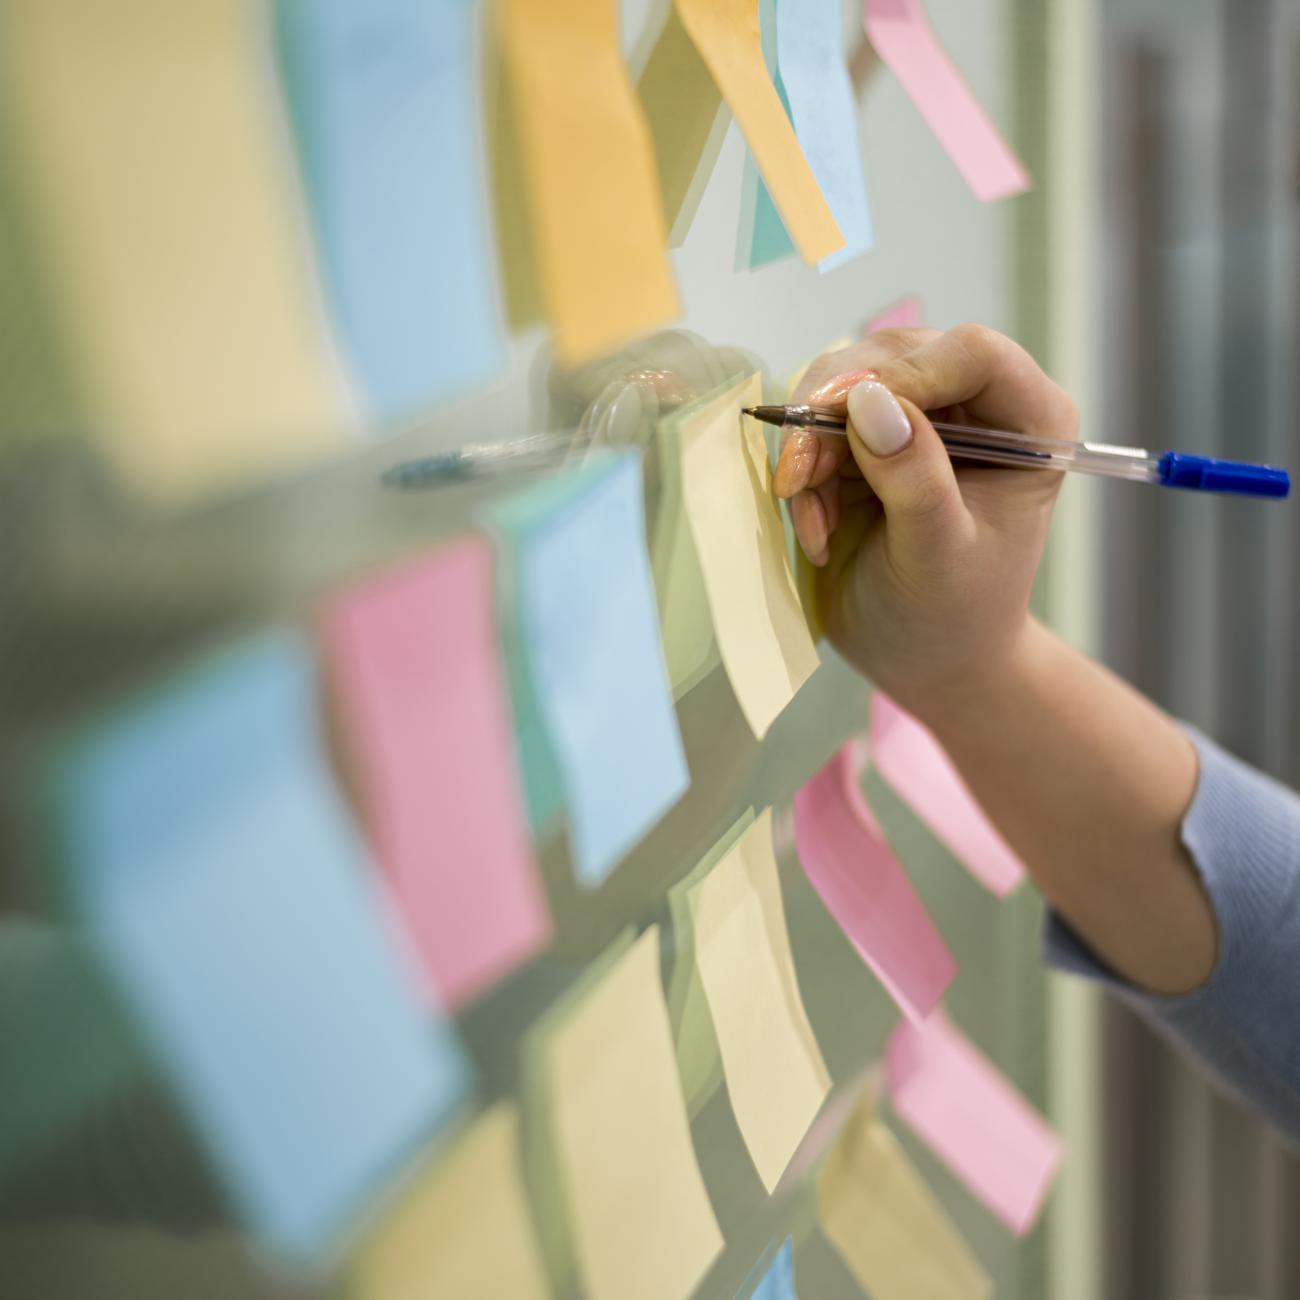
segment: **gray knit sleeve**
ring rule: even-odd
[[[1185,996],[1167,997],[1139,991],[1112,972],[1059,917],[1049,912],[1044,937],[1044,956],[1049,965],[1103,982],[1197,1061],[1225,1089],[1261,1111],[1292,1143],[1300,1143],[1300,796],[1234,758],[1204,736],[1189,728],[1200,762],[1197,789],[1182,826],[1182,838],[1202,879],[1219,923],[1219,952],[1215,968],[1206,984]]]

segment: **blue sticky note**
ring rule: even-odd
[[[640,454],[613,455],[587,467],[567,482],[544,485],[498,512],[498,521],[513,536],[519,612],[535,696],[558,760],[570,815],[570,835],[578,878],[584,885],[596,886],[688,787],[689,779],[662,649],[654,589],[646,547]]]
[[[369,418],[379,423],[398,420],[493,378],[504,361],[491,267],[490,226],[477,130],[480,106],[474,90],[475,66],[471,0],[276,0],[277,34],[330,303]]]
[[[797,1300],[794,1275],[792,1239],[787,1238],[776,1255],[771,1265],[751,1294],[751,1300]]]
[[[55,775],[57,826],[71,898],[123,1002],[136,1017],[247,1226],[267,1244],[297,1258],[313,1254],[448,1117],[468,1090],[469,1067],[452,1029],[424,1013],[399,952],[366,855],[327,770],[318,723],[319,688],[307,644],[286,634],[234,651],[98,727],[74,745]]]

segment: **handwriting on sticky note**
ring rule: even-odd
[[[489,379],[503,362],[488,249],[484,183],[475,128],[478,106],[473,80],[473,6],[465,0],[428,4],[420,0],[277,0],[276,13],[282,59],[329,290],[340,333],[372,421],[397,420]]]
[[[819,663],[799,599],[771,489],[771,471],[761,430],[753,422],[740,416],[740,407],[761,401],[761,379],[755,374],[693,413],[679,424],[682,444],[682,489],[713,616],[720,653],[740,705],[754,733],[761,738]]]
[[[845,242],[784,110],[764,61],[756,0],[675,0],[677,13],[733,113],[785,225],[805,261],[815,263],[837,251]]]
[[[868,38],[883,62],[897,78],[978,199],[987,202],[1023,193],[1031,184],[1021,164],[938,42],[927,18],[922,0],[864,0],[864,23]]]
[[[555,1144],[579,1273],[590,1300],[683,1300],[692,1293],[724,1244],[696,1162],[673,1054],[671,1032],[661,990],[658,927],[652,926],[609,968],[541,1048]]]
[[[796,842],[799,859],[811,883],[848,938],[908,1017],[922,1021],[936,1006],[956,973],[956,964],[865,801],[858,784],[858,762],[852,746],[844,746],[795,796]]]
[[[407,1158],[464,1097],[470,1070],[451,1028],[420,1005],[374,874],[326,769],[317,717],[318,690],[307,645],[285,635],[231,653],[91,732],[62,768],[57,787],[72,895],[113,983],[140,1023],[248,1227],[263,1240],[289,1255],[309,1255],[361,1208],[381,1178]]]
[[[750,1295],[750,1300],[797,1300],[794,1271],[793,1240],[787,1237],[777,1252],[770,1265]]]
[[[871,704],[870,758],[873,765],[943,843],[983,885],[999,897],[1007,895],[1025,876],[1023,864],[980,808],[939,743],[925,727],[880,691],[874,692]]]
[[[1063,1150],[1060,1138],[985,1056],[939,1011],[922,1026],[900,1022],[887,1044],[885,1062],[889,1097],[898,1115],[952,1170],[980,1200],[1017,1235],[1032,1226],[1061,1161]]]
[[[887,307],[866,321],[861,332],[864,338],[879,330],[901,328],[917,328],[923,324],[922,302],[918,295],[908,295]]]
[[[511,82],[510,98],[522,159],[541,293],[553,328],[556,357],[570,367],[591,360],[641,332],[666,323],[678,314],[678,300],[667,255],[667,236],[649,130],[622,57],[616,0],[503,0],[497,7],[500,38]]]
[[[802,1003],[787,932],[776,861],[772,845],[772,815],[767,809],[704,879],[690,892],[696,959],[719,1044],[727,1087],[736,1119],[764,1186],[771,1193],[830,1089],[829,1076]]]
[[[689,778],[662,651],[652,577],[646,549],[641,461],[637,454],[622,454],[588,467],[566,486],[548,484],[508,505],[498,516],[518,542],[519,601],[527,642],[528,668],[563,775],[570,811],[575,864],[582,884],[597,885],[686,790]]]
[[[408,1300],[412,1297],[508,1297],[512,1300],[546,1300],[551,1294],[521,1180],[518,1113],[513,1103],[501,1102],[485,1112],[383,1221],[358,1252],[352,1271],[354,1300]]]
[[[297,226],[296,198],[275,127],[277,104],[266,83],[258,5],[198,0],[179,9],[163,0],[73,1],[20,0],[6,6],[0,53],[0,97],[24,141],[19,185],[37,209],[61,333],[93,417],[84,421],[114,470],[134,491],[169,504],[285,472],[337,448],[348,426],[346,394],[315,314],[315,293]]]
[[[874,1118],[869,1104],[864,1104],[850,1121],[822,1171],[817,1190],[818,1217],[822,1230],[860,1285],[876,1300],[987,1300],[993,1293],[992,1281],[888,1129]]]
[[[550,923],[526,827],[502,672],[496,649],[492,551],[486,539],[467,538],[343,591],[328,604],[321,624],[334,687],[353,754],[375,847],[442,1004],[455,1010],[542,948],[550,934]]]

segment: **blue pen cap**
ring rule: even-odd
[[[1211,492],[1282,498],[1290,494],[1290,478],[1286,470],[1270,466],[1231,461],[1172,451],[1162,454],[1157,465],[1161,485]]]

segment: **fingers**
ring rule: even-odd
[[[808,430],[795,430],[786,439],[779,458],[774,478],[774,488],[779,498],[791,498],[801,491],[819,486],[834,478],[851,457],[845,438],[832,435],[820,435]]]

